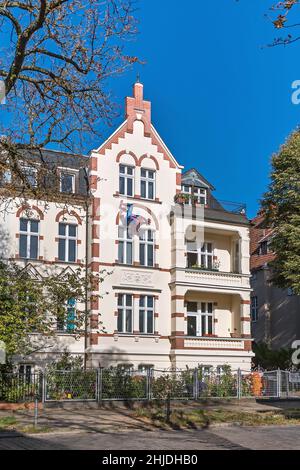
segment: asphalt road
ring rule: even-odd
[[[230,426],[230,427],[211,428],[210,430],[180,431],[163,431],[99,432],[57,433],[32,436],[26,436],[15,433],[0,433],[0,450],[25,450],[29,449],[36,450],[142,450],[243,450],[247,449],[258,450],[280,450],[300,450],[300,426],[238,427]]]

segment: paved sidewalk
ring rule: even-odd
[[[22,450],[26,449],[43,450],[147,450],[237,450],[300,450],[300,428],[296,426],[243,427],[228,426],[221,428],[215,428],[208,430],[182,431],[139,431],[125,432],[121,429],[119,433],[101,432],[69,433],[48,434],[33,436],[26,436],[0,433],[0,450]]]

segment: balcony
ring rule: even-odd
[[[249,277],[250,276],[236,273],[225,272],[214,270],[207,270],[195,268],[177,268],[174,270],[175,282],[183,283],[187,285],[196,286],[219,287],[223,288],[244,289],[250,289],[250,284]]]
[[[202,202],[198,195],[183,193],[175,194],[174,201],[176,204],[189,205],[199,205],[199,206],[203,205],[204,208],[219,211],[228,212],[233,214],[246,215],[247,207],[245,203],[241,203],[235,202],[230,201],[218,200],[211,196],[207,199],[206,203]]]
[[[226,349],[231,350],[245,350],[245,340],[240,338],[221,338],[211,337],[213,338],[205,337],[206,338],[200,337],[184,337],[184,348],[191,349],[218,349],[222,350]]]

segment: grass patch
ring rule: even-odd
[[[247,426],[264,426],[271,425],[300,424],[300,415],[292,414],[288,414],[278,411],[268,411],[264,413],[254,412],[243,412],[220,409],[209,410],[197,409],[192,410],[176,409],[172,410],[169,423],[166,420],[166,411],[164,406],[157,406],[135,409],[135,415],[146,423],[162,429],[190,429],[205,428],[211,425],[227,423],[232,424],[237,424]]]
[[[16,425],[17,421],[15,417],[6,416],[8,417],[4,417],[0,418],[0,430],[4,429],[8,429],[15,425]]]

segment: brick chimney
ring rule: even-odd
[[[131,132],[133,131],[133,125],[134,121],[139,120],[143,122],[145,127],[145,135],[150,137],[151,131],[151,102],[143,100],[143,85],[139,82],[135,82],[133,89],[133,97],[126,97],[126,118],[128,121],[128,131]]]

